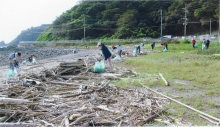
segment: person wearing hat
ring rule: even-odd
[[[100,48],[101,46],[102,54],[104,55],[104,59],[107,60],[108,60],[110,73],[114,72],[113,71],[112,62],[111,61],[112,55],[108,48],[102,43],[100,42],[98,42],[97,47]]]

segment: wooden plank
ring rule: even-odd
[[[162,79],[167,86],[170,86],[169,82],[165,79],[161,73],[159,71],[159,74]]]

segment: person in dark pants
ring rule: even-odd
[[[9,55],[8,59],[9,63],[9,68],[12,70],[14,70],[14,68],[17,68],[17,70],[20,70],[20,63],[22,63],[21,53],[19,52],[15,53],[13,53]]]
[[[98,48],[101,47],[102,53],[104,55],[104,59],[107,60],[108,60],[110,73],[114,72],[113,71],[112,62],[111,61],[112,55],[108,48],[102,43],[100,42],[98,42],[97,46]]]
[[[152,42],[151,46],[152,50],[153,50],[155,46],[155,42]]]
[[[208,50],[210,42],[208,39],[206,42],[206,47]]]
[[[122,46],[120,45],[117,46],[118,54],[121,58],[122,50]]]
[[[140,54],[140,47],[139,44],[136,48],[136,52]]]

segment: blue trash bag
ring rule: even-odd
[[[203,51],[206,47],[205,44],[202,44],[202,49]]]
[[[168,51],[165,47],[163,51],[164,52],[168,52]]]
[[[198,44],[196,43],[195,42],[194,48],[198,48]]]
[[[10,78],[15,76],[17,74],[13,71],[15,70],[9,69],[8,73],[7,74],[7,78]]]
[[[104,61],[98,61],[96,62],[95,63],[95,64],[93,72],[98,73],[104,73],[105,72],[105,68]]]

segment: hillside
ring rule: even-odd
[[[42,24],[41,26],[33,27],[27,29],[22,31],[16,38],[9,43],[9,45],[17,45],[21,42],[19,41],[36,41],[38,37],[49,25],[50,24]]]
[[[3,41],[0,42],[0,48],[2,46],[6,46],[5,42]]]
[[[187,36],[188,35],[193,35],[198,34],[209,33],[211,22],[211,29],[215,32],[218,28],[218,0],[198,0],[196,1],[182,0],[163,1],[153,0],[150,1],[87,1],[83,1],[79,4],[73,7],[58,17],[38,38],[38,40],[79,40],[84,38],[87,39],[94,39],[99,38],[106,39],[117,38],[121,39],[126,38],[131,38],[150,37],[155,38],[161,36],[161,23],[163,35],[183,36],[185,32]],[[184,27],[186,24],[186,30],[184,33]]]

